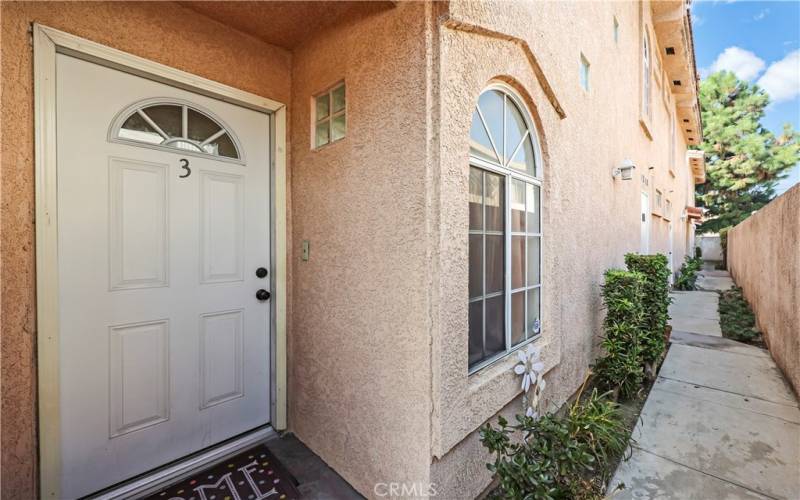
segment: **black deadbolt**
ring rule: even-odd
[[[263,267],[259,267],[256,271],[256,273],[255,273],[258,278],[264,278],[268,275],[268,271],[267,269]]]
[[[256,298],[260,301],[265,301],[269,299],[271,295],[269,292],[263,289],[259,289],[256,293]]]

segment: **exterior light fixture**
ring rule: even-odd
[[[633,171],[636,167],[633,162],[633,161],[629,159],[624,159],[619,167],[615,167],[612,171],[612,177],[615,178],[619,177],[623,180],[631,180],[633,177]]]

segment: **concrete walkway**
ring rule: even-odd
[[[673,328],[670,350],[649,395],[633,434],[631,458],[621,463],[610,485],[610,492],[620,483],[625,483],[625,489],[614,494],[614,499],[736,499],[751,498],[800,499],[800,410],[797,399],[767,351],[723,338],[720,333],[716,291],[674,292],[674,302],[670,308]],[[708,286],[726,286],[729,277],[722,275],[704,283]]]

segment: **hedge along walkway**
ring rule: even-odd
[[[610,492],[621,482],[627,487],[612,496],[616,499],[729,499],[754,498],[796,499],[800,493],[800,410],[797,399],[767,351],[720,337],[716,292],[674,292],[674,302],[670,310],[673,328],[670,350],[644,406],[633,435],[631,458],[621,463],[610,485]]]

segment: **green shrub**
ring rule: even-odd
[[[674,288],[678,290],[695,290],[696,287],[697,273],[702,267],[702,259],[698,258],[692,258],[687,255],[684,262],[681,267],[675,280]]]
[[[735,287],[728,290],[720,292],[719,309],[721,330],[724,337],[739,341],[761,344],[761,334],[757,328],[755,315],[743,295],[741,287]]]
[[[606,271],[602,294],[606,312],[604,323],[604,334],[601,345],[607,353],[596,362],[594,370],[600,384],[609,389],[618,391],[623,398],[628,399],[634,396],[642,386],[643,378],[643,365],[642,326],[644,321],[643,300],[643,293],[645,278],[641,273],[614,269]]]
[[[669,279],[671,271],[669,268],[667,256],[661,254],[655,255],[642,255],[629,253],[625,255],[625,262],[629,271],[635,271],[640,273],[644,276],[643,295],[643,306],[644,310],[642,340],[642,357],[646,363],[654,363],[660,358],[666,347],[665,330],[669,319],[668,308],[671,301],[669,294]]]
[[[617,405],[594,391],[583,401],[579,398],[564,416],[546,415],[537,420],[520,415],[516,416],[517,424],[511,425],[502,417],[498,418],[499,427],[495,428],[488,424],[481,428],[481,442],[496,458],[486,466],[499,478],[499,488],[493,493],[494,498],[517,499],[603,499],[603,489],[609,474],[608,466],[615,455],[621,454],[626,445],[627,430],[622,421]]]

